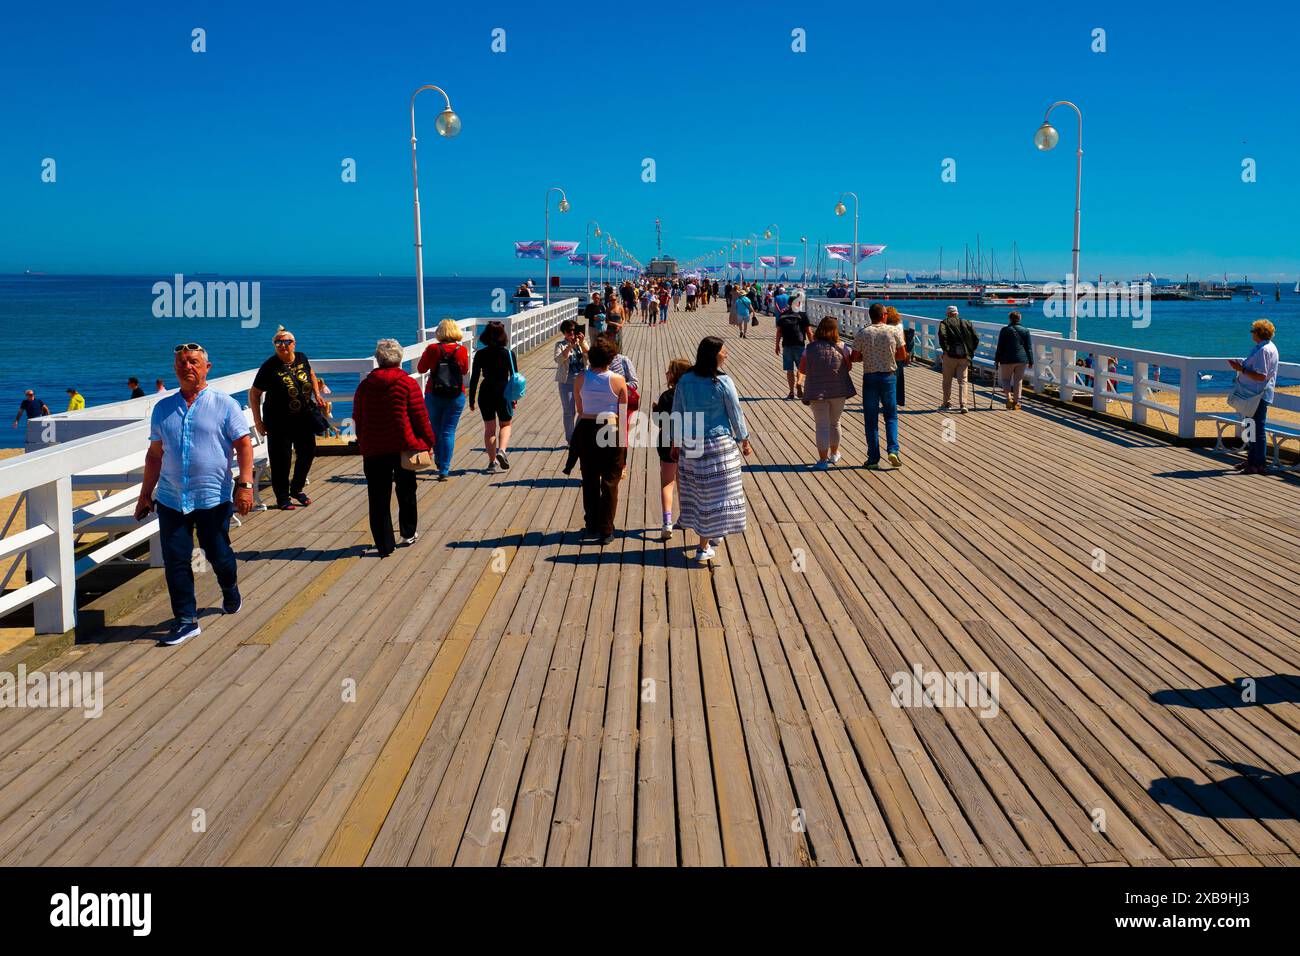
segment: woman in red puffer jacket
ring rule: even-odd
[[[370,527],[380,558],[391,554],[395,547],[391,513],[391,498],[395,486],[398,505],[400,545],[409,545],[417,539],[416,483],[415,472],[402,467],[403,452],[430,451],[434,443],[432,429],[417,381],[401,368],[402,348],[395,339],[381,339],[374,353],[378,366],[360,384],[353,399],[353,417],[368,490]]]

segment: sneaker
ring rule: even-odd
[[[242,597],[237,586],[227,591],[223,591],[223,613],[228,614],[234,614],[239,612],[242,608]]]
[[[197,622],[183,622],[177,621],[170,628],[167,635],[159,643],[163,646],[176,646],[200,634],[201,630]]]
[[[703,548],[698,548],[695,557],[696,561],[705,562],[712,560],[715,556],[715,550],[711,547],[707,547]]]
[[[795,393],[792,391],[786,395],[786,400],[795,400]]]
[[[498,452],[496,459],[502,470],[509,470],[510,466],[505,454],[502,452]]]
[[[887,454],[887,458],[892,467],[897,468],[901,468],[903,463],[900,455],[896,452]]]
[[[1013,399],[1008,397],[1005,402],[1005,406],[1007,410],[1015,410],[1016,404]]]
[[[409,536],[400,538],[397,546],[408,546],[414,543],[418,539],[419,535],[418,531]]]
[[[295,499],[299,505],[305,507],[311,505],[311,499],[305,494],[291,494],[291,498]]]
[[[969,413],[970,409],[966,407],[962,407],[958,410],[960,414],[964,415]]]
[[[943,410],[948,410],[952,407],[950,402],[944,402],[938,407]]]
[[[813,470],[824,471],[829,471],[831,464],[829,460],[823,459],[817,462],[812,466]]]
[[[869,461],[865,463],[865,469],[876,471],[881,470],[881,466],[879,461],[873,462]]]
[[[487,465],[487,466],[484,470],[484,475],[493,475],[497,474],[497,462],[494,460]]]
[[[291,501],[287,500],[282,502],[277,503],[277,508],[280,510],[297,510],[298,506]]]
[[[831,465],[836,465],[840,461],[842,457],[842,453],[837,452],[829,456],[828,461]]]
[[[446,472],[440,472],[435,479],[439,482],[445,482],[449,480],[449,474]]]
[[[661,533],[661,540],[666,541],[670,540],[673,534],[673,526],[670,522],[663,525]]]

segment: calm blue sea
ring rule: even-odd
[[[216,376],[254,367],[272,353],[271,338],[280,323],[296,334],[300,350],[317,359],[368,355],[379,337],[391,336],[410,343],[417,335],[413,277],[256,277],[261,284],[260,325],[245,329],[238,318],[155,318],[153,285],[172,276],[0,276],[0,403],[10,422],[27,387],[57,412],[66,408],[66,387],[75,385],[91,405],[126,399],[126,377],[136,375],[148,393],[159,376],[172,386],[171,359],[175,343],[198,340],[210,351]],[[1154,302],[1150,327],[1134,330],[1127,319],[1080,319],[1081,338],[1180,354],[1240,357],[1250,348],[1249,324],[1257,318],[1268,317],[1277,325],[1277,344],[1284,360],[1300,360],[1300,297],[1284,286],[1280,303],[1273,300],[1273,286],[1260,286],[1266,301],[1248,306],[1240,298],[1227,302]],[[426,311],[429,326],[442,317],[491,316],[494,288],[513,292],[519,278],[427,278]],[[1026,326],[1067,332],[1065,320],[1052,321],[1030,308],[1024,308]],[[947,302],[898,303],[905,313],[942,317]],[[1003,310],[968,307],[961,303],[963,314],[974,320],[1003,321]],[[0,446],[18,446],[22,429],[0,428]],[[202,282],[211,277],[185,276]]]

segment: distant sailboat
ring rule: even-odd
[[[1298,280],[1295,286],[1294,291],[1296,294],[1300,294],[1300,280]]]

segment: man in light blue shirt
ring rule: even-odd
[[[230,396],[206,387],[211,364],[205,351],[197,342],[176,346],[174,365],[180,389],[157,403],[152,410],[149,447],[135,517],[141,521],[156,507],[167,584],[176,621],[161,643],[171,647],[199,634],[192,559],[194,534],[222,589],[224,613],[236,613],[243,605],[237,585],[237,565],[229,537],[229,521],[233,509],[243,516],[251,510],[253,498],[253,458],[251,437],[240,405]],[[236,489],[231,467],[233,457],[238,459],[239,479]]]

